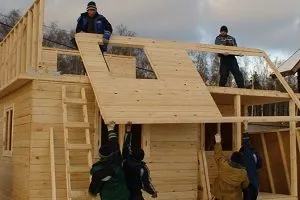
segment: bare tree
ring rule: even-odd
[[[192,61],[195,66],[197,70],[200,74],[204,82],[206,82],[209,78],[208,61],[208,54],[205,52],[194,51],[190,51],[189,53],[188,51],[189,56],[191,57]]]
[[[21,17],[21,13],[20,10],[18,10],[14,9],[7,14],[3,13],[0,13],[0,42],[7,35],[15,24],[19,21]]]

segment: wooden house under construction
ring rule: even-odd
[[[82,33],[75,35],[79,51],[42,47],[43,33],[44,0],[37,0],[0,44],[0,138],[2,142],[0,150],[0,200],[88,199],[87,190],[89,183],[89,170],[92,163],[98,159],[98,146],[108,139],[103,122],[115,121],[118,125],[119,139],[125,133],[125,124],[130,120],[134,125],[135,145],[140,145],[145,151],[154,184],[159,193],[158,199],[165,200],[211,200],[211,189],[213,181],[218,172],[213,156],[213,152],[209,149],[209,139],[216,132],[222,132],[226,156],[241,147],[242,122],[246,120],[250,124],[256,122],[289,122],[289,129],[260,132],[254,131],[252,136],[253,144],[264,157],[264,167],[261,172],[261,188],[260,199],[293,200],[298,199],[298,183],[297,146],[300,142],[299,133],[296,124],[300,119],[295,113],[300,106],[299,95],[294,93],[264,51],[255,49],[219,46],[203,44],[149,39],[149,38],[113,36],[110,41],[111,46],[131,47],[143,49],[156,75],[156,79],[136,79],[136,57],[102,54],[99,48],[102,36]],[[268,91],[206,86],[187,53],[190,50],[214,53],[230,53],[236,55],[256,56],[264,58],[287,92]],[[60,75],[56,74],[58,55],[80,55],[88,75]],[[259,117],[247,116],[247,106],[272,103],[289,102],[289,116],[273,116]]]

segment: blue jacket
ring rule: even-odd
[[[229,35],[228,35],[224,37],[220,35],[218,35],[215,40],[215,44],[218,45],[233,46],[237,46],[237,43],[235,38]]]
[[[78,18],[77,22],[76,33],[83,32],[89,33],[106,34],[111,35],[113,31],[112,27],[108,20],[102,15],[101,15],[98,13],[92,18],[89,17],[87,12],[84,13],[83,12],[79,18]],[[93,28],[92,32],[90,31],[89,30],[89,22],[93,22]]]
[[[247,137],[243,137],[243,142],[242,146],[240,150],[243,154],[243,164],[247,171],[248,178],[251,184],[257,189],[258,189],[259,185],[258,174],[257,170],[261,168],[262,166],[262,159],[257,152],[253,151],[255,150],[250,147],[250,139],[248,135]]]

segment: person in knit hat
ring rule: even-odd
[[[242,153],[238,152],[233,153],[230,160],[225,157],[222,152],[221,138],[221,134],[216,134],[215,137],[214,157],[218,168],[218,174],[213,185],[212,192],[216,200],[242,200],[243,196],[242,191],[248,187],[249,182],[246,169],[242,165],[243,158]]]
[[[144,157],[144,152],[142,148],[136,147],[132,147],[131,140],[132,140],[131,123],[126,124],[126,131],[123,148],[123,167],[127,183],[128,188],[130,192],[129,200],[144,200],[142,193],[142,189],[152,196],[152,198],[157,198],[157,193],[151,181],[150,172],[145,162],[143,161]]]
[[[245,85],[243,76],[239,68],[235,55],[231,55],[227,53],[223,54],[218,54],[220,58],[220,68],[219,72],[220,76],[219,86],[223,87],[226,85],[228,77],[229,77],[229,73],[230,71],[233,75],[238,87],[241,88],[245,88]],[[237,46],[236,39],[228,34],[228,28],[225,26],[221,26],[220,30],[220,34],[216,37],[215,42],[216,45],[233,46]]]
[[[92,178],[89,188],[89,194],[94,197],[99,193],[101,200],[128,200],[129,196],[129,192],[127,187],[126,180],[122,167],[122,159],[120,151],[120,147],[118,143],[118,139],[117,135],[114,130],[115,124],[114,122],[110,122],[107,126],[109,135],[108,138],[108,142],[102,145],[99,150],[99,154],[100,160],[95,163],[92,167],[90,171]]]
[[[103,45],[100,46],[101,51],[103,52],[107,51],[107,46],[111,35],[113,31],[113,29],[109,21],[102,15],[97,12],[97,7],[95,2],[94,1],[90,1],[87,5],[86,12],[82,13],[80,17],[78,18],[77,22],[76,33],[84,32],[89,33],[103,34]]]
[[[250,137],[249,135],[247,132],[243,133],[242,142],[242,146],[239,151],[240,152],[242,153],[243,157],[243,166],[246,168],[249,181],[250,181],[249,187],[244,190],[243,193],[243,200],[256,200],[258,195],[259,187],[259,181],[258,170],[262,168],[262,159],[260,155],[256,152],[254,148],[251,148],[250,141]]]

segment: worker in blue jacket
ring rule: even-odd
[[[250,146],[250,138],[248,133],[244,133],[243,135],[242,142],[242,146],[240,149],[241,154],[242,152],[243,158],[243,164],[247,171],[248,178],[250,182],[248,188],[244,189],[243,192],[243,200],[256,200],[258,195],[259,188],[258,171],[258,170],[262,168],[262,159],[260,155]]]
[[[83,13],[82,13],[77,22],[76,33],[84,32],[89,33],[103,34],[103,45],[100,46],[101,51],[104,52],[107,50],[107,46],[111,35],[113,31],[113,29],[109,21],[102,15],[97,12],[97,8],[95,2],[92,1],[88,3],[87,8],[87,12]]]

